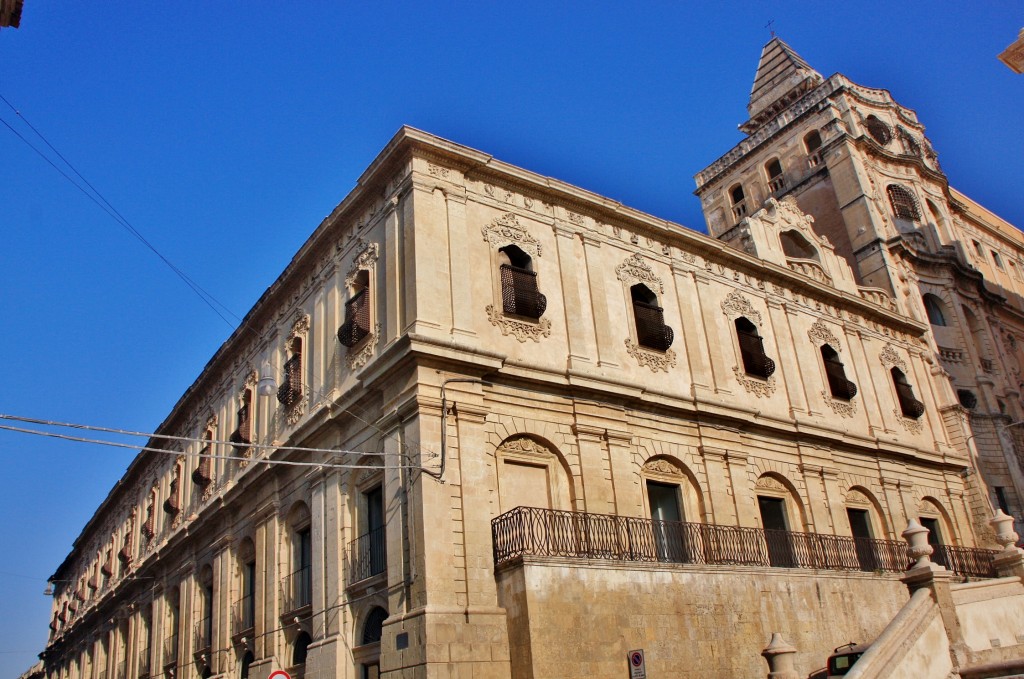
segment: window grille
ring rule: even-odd
[[[909,383],[904,373],[898,368],[893,367],[891,371],[892,377],[897,394],[900,408],[903,416],[914,419],[919,419],[924,412],[924,404],[915,398],[912,387]]]
[[[154,508],[155,498],[151,498],[147,510],[147,518],[141,529],[141,533],[147,540],[152,539],[155,534],[155,525]]]
[[[370,333],[370,297],[368,288],[363,288],[346,303],[345,321],[338,331],[338,339],[343,346],[352,347],[357,344]]]
[[[238,447],[247,445],[251,443],[251,430],[250,405],[248,399],[237,412],[237,428],[230,436],[229,440]]]
[[[636,325],[637,339],[639,345],[659,351],[667,351],[674,339],[674,331],[664,324],[663,311],[661,307],[638,300],[633,300],[633,308]]]
[[[546,296],[539,292],[535,273],[525,268],[503,263],[500,268],[503,308],[504,313],[538,319],[545,313],[547,303]]]
[[[204,488],[212,482],[212,476],[211,469],[212,465],[211,450],[211,444],[207,443],[200,451],[200,456],[198,466],[193,470],[192,477],[193,482],[201,488]]]
[[[286,407],[290,407],[299,401],[302,395],[301,362],[301,353],[296,352],[285,364],[284,369],[285,377],[278,391],[277,397],[279,402]]]
[[[869,134],[875,141],[884,146],[888,144],[892,139],[892,130],[888,125],[871,114],[865,121],[865,126]]]
[[[180,502],[178,496],[179,480],[176,475],[170,485],[169,496],[165,501],[163,507],[164,511],[168,514],[173,515],[177,514],[180,510]]]
[[[763,344],[763,338],[758,335],[756,326],[745,318],[738,318],[735,323],[744,370],[747,374],[766,379],[774,373],[776,366],[774,361],[765,355]]]
[[[835,398],[850,401],[857,393],[857,386],[846,377],[844,366],[840,361],[837,352],[827,345],[820,347],[831,395]]]
[[[887,187],[888,195],[894,215],[898,218],[914,221],[920,221],[920,211],[916,200],[912,194],[902,186],[892,184]]]

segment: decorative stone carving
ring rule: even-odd
[[[637,283],[641,283],[653,288],[655,285],[660,295],[664,293],[664,286],[661,278],[656,275],[651,268],[644,260],[640,253],[635,253],[616,268],[616,274],[618,279],[629,286]]]
[[[738,366],[734,366],[733,370],[737,380],[744,388],[747,392],[759,397],[768,397],[773,394],[777,386],[777,382],[774,375],[768,377],[767,380],[749,376],[743,369]]]
[[[845,504],[853,506],[864,507],[870,507],[872,502],[860,491],[856,489],[849,489],[846,494]]]
[[[353,266],[346,275],[346,284],[349,288],[353,288],[356,284],[356,280],[360,271],[365,270],[369,272],[379,257],[379,244],[375,242],[366,243],[361,238],[357,246],[362,248],[360,252],[357,256]]]
[[[206,430],[211,430],[215,429],[218,425],[218,414],[211,412],[207,419],[205,427]]]
[[[452,171],[448,168],[436,165],[432,163],[428,163],[428,173],[432,176],[444,179],[449,179]]]
[[[540,257],[542,250],[540,242],[527,231],[524,227],[520,225],[515,214],[511,213],[505,213],[488,224],[481,229],[484,240],[496,249],[503,247],[510,244],[514,244],[532,257]]]
[[[906,372],[907,367],[905,362],[896,351],[892,345],[887,344],[879,356],[881,362],[886,368],[899,367],[901,371]]]
[[[500,444],[499,450],[516,454],[543,457],[547,458],[554,454],[547,447],[531,438],[526,436],[517,436],[508,439]]]
[[[853,417],[856,412],[855,404],[851,401],[848,402],[833,398],[830,394],[823,390],[821,394],[824,400],[835,413],[843,417]]]
[[[837,351],[842,351],[838,340],[834,335],[828,325],[824,323],[821,319],[817,319],[808,331],[808,336],[812,343],[819,344],[828,344]]]
[[[722,309],[725,314],[731,318],[746,317],[757,325],[761,326],[761,314],[755,310],[747,297],[738,291],[734,290],[728,294],[721,304]]]
[[[905,417],[899,408],[894,408],[893,411],[901,425],[909,432],[916,434],[920,434],[923,430],[923,425],[919,420],[912,418]]]
[[[625,342],[628,354],[637,360],[640,365],[650,368],[653,371],[663,371],[667,372],[677,364],[676,353],[669,349],[663,352],[648,350],[635,343],[630,339],[626,338]]]
[[[648,460],[643,466],[643,470],[647,472],[676,476],[681,476],[682,472],[672,463],[664,459]]]
[[[696,256],[692,253],[685,251],[680,251],[680,259],[689,264],[694,264],[696,260]]]
[[[768,476],[761,476],[755,484],[755,490],[770,491],[788,494],[789,490],[784,484],[774,477]]]
[[[377,322],[372,333],[360,343],[358,351],[352,352],[351,351],[346,354],[346,362],[349,369],[354,371],[359,369],[365,365],[373,354],[381,334],[381,326]]]
[[[289,334],[288,339],[289,341],[297,337],[305,335],[309,331],[310,325],[310,316],[299,311],[296,316]]]
[[[545,318],[541,318],[536,323],[509,318],[493,305],[487,305],[486,310],[490,322],[501,329],[503,335],[513,335],[519,342],[525,342],[529,339],[539,343],[541,336],[548,337],[551,333],[551,321]]]
[[[567,211],[567,216],[569,221],[574,224],[579,226],[583,226],[585,222],[583,215],[571,211]]]

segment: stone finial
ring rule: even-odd
[[[929,530],[920,525],[915,519],[911,518],[906,529],[900,534],[908,544],[908,555],[916,561],[911,568],[916,568],[928,566],[931,562],[930,557],[934,550],[927,540],[928,538]]]
[[[794,667],[795,656],[797,649],[784,640],[780,633],[774,631],[768,646],[762,650],[761,654],[765,659],[769,667],[768,679],[800,679]]]
[[[1001,509],[997,509],[992,519],[990,519],[989,524],[995,533],[997,543],[1006,551],[1014,548],[1019,536],[1013,529],[1014,518],[1004,513]]]

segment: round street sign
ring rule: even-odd
[[[277,670],[270,673],[268,679],[291,679],[290,675],[286,671],[282,670]]]
[[[642,653],[635,651],[631,653],[630,660],[633,667],[639,667],[644,664],[644,658]],[[273,679],[273,674],[271,678]]]

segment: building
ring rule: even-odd
[[[412,128],[398,132],[214,356],[95,514],[54,576],[52,635],[43,655],[47,679],[256,678],[285,667],[293,677],[620,677],[628,650],[643,647],[652,676],[736,676],[763,673],[760,650],[775,630],[797,645],[799,662],[812,670],[841,642],[874,639],[908,600],[900,577],[911,553],[898,536],[912,519],[929,527],[936,560],[960,575],[992,575],[991,480],[1014,512],[1020,493],[996,432],[1020,408],[994,369],[971,377],[970,367],[995,358],[965,341],[957,373],[935,352],[947,349],[913,285],[931,285],[951,320],[971,290],[986,305],[1005,298],[988,288],[994,262],[976,271],[955,236],[969,232],[1015,267],[1021,247],[1011,228],[950,190],[927,194],[944,218],[942,235],[911,218],[902,230],[863,198],[860,224],[878,237],[843,236],[844,210],[818,211],[864,137],[826,119],[833,103],[814,108],[821,142],[807,152],[830,172],[796,192],[786,140],[804,132],[781,121],[833,86],[773,39],[759,69],[750,138],[697,178],[713,237],[706,236]],[[910,192],[945,186],[933,159],[924,151],[916,160],[896,157]],[[778,153],[770,193],[727,159],[770,151]],[[897,113],[878,90],[862,90],[886,117]],[[978,403],[970,408],[955,389],[973,389]]]
[[[0,0],[0,28],[5,27],[19,27],[21,15],[23,7],[23,0]]]
[[[1003,52],[998,55],[1000,60],[1008,67],[1016,73],[1020,74],[1024,73],[1024,29],[1021,29],[1017,39],[1006,48]]]

